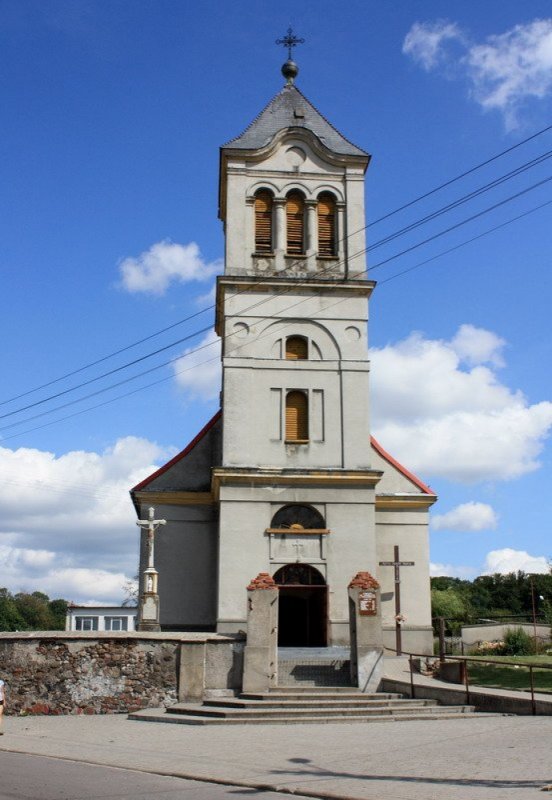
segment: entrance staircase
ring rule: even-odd
[[[147,709],[129,714],[130,719],[192,725],[274,724],[366,722],[460,718],[474,711],[474,707],[467,705],[444,706],[432,699],[410,699],[396,693],[364,693],[350,685],[348,648],[323,648],[285,649],[279,650],[279,685],[265,692],[243,693],[236,697],[205,698],[201,704],[179,703],[165,709]]]

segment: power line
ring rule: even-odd
[[[352,236],[387,219],[427,198],[467,176],[490,164],[527,143],[552,130],[552,125],[549,125],[517,143],[443,183],[438,186],[389,212],[339,240],[340,244]],[[82,372],[105,361],[131,349],[199,316],[207,311],[214,309],[214,303],[205,308],[128,345],[74,370],[36,387],[0,402],[1,406],[22,398]],[[388,238],[372,245],[367,249],[370,250],[392,239]],[[406,228],[391,236],[393,238],[412,229],[410,225]],[[420,224],[434,218],[434,214],[414,225]],[[461,198],[458,203],[463,202]]]
[[[384,265],[462,226],[543,185],[552,180],[552,175],[525,189],[449,227],[372,266],[371,271]],[[166,366],[183,357],[179,355],[159,365],[77,399],[19,421],[0,427],[0,431],[9,429],[70,406],[111,390],[115,388]],[[142,361],[167,349],[174,345],[168,345],[150,354],[139,358],[127,365],[123,365],[97,378],[90,379],[76,387],[71,388],[50,397],[0,416],[0,419],[8,417],[44,403],[75,390]],[[188,339],[210,330],[210,326],[183,338]],[[209,346],[209,343],[189,351],[186,355],[191,355]],[[272,296],[254,304],[245,310],[250,310],[272,298]],[[234,333],[222,337],[224,341]],[[296,289],[295,285],[290,287],[290,291]],[[365,270],[357,275],[365,274]],[[298,304],[292,304],[292,308]]]
[[[59,392],[0,415],[0,419],[5,419],[63,396],[131,367],[209,330],[211,326],[207,326],[150,353]],[[355,258],[373,248],[417,227],[427,221],[508,180],[552,155],[550,151],[523,165],[490,183],[461,198],[422,220],[418,223],[414,223],[396,234],[349,257]],[[450,232],[542,185],[552,178],[546,178],[470,217],[372,266],[372,271],[405,254]],[[96,396],[137,378],[168,365],[183,356],[178,356],[139,374],[62,405],[28,418],[27,422],[54,411],[63,409],[90,397]],[[313,280],[318,280],[325,271],[336,269],[333,263],[326,270],[322,270],[310,279],[297,282],[287,290],[275,294],[281,296],[295,290],[299,285],[306,285]],[[260,305],[272,299],[274,294],[249,306],[245,311],[249,312]],[[25,423],[24,420],[0,427],[0,431]],[[203,346],[189,353],[197,352]]]
[[[551,204],[552,199],[512,218],[442,252],[380,282],[382,285],[439,258],[463,247],[489,234],[505,227]],[[3,442],[59,423],[133,395],[171,379],[173,374],[165,377],[95,405],[78,411],[60,418],[24,431],[19,432],[3,438]],[[212,358],[181,370],[174,374],[178,375],[219,359],[218,355]],[[214,341],[198,349],[203,349],[214,345],[218,341]],[[346,298],[336,302],[329,307],[345,302]],[[195,350],[177,358],[181,358],[194,354]],[[304,302],[310,298],[305,298],[295,305]],[[142,373],[134,377],[140,377],[146,373]],[[21,424],[30,420],[21,421]],[[85,397],[80,400],[89,399]]]

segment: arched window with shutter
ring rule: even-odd
[[[318,256],[335,256],[337,252],[336,219],[336,206],[335,199],[330,193],[322,193],[318,200]]]
[[[273,253],[273,225],[272,221],[273,213],[273,200],[270,192],[263,190],[256,193],[254,206],[255,214],[255,253]]]
[[[304,360],[308,359],[308,344],[307,339],[301,336],[291,336],[286,339],[285,358],[288,360]]]
[[[303,196],[297,192],[293,192],[288,195],[286,203],[287,245],[287,255],[303,255],[305,252],[304,239],[304,226],[305,206]]]
[[[307,442],[309,438],[308,409],[308,399],[305,391],[288,391],[286,396],[285,421],[285,440],[289,442]]]

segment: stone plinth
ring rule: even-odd
[[[351,653],[351,681],[364,692],[373,692],[378,690],[382,675],[383,657],[383,633],[382,629],[380,587],[378,582],[367,572],[358,572],[348,586]]]
[[[271,576],[267,573],[261,573],[247,586],[247,626],[247,640],[244,655],[243,692],[265,691],[271,687],[277,685],[277,633],[278,611],[278,588]]]

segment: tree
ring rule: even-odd
[[[27,630],[26,622],[19,612],[17,605],[13,597],[7,588],[0,588],[0,630],[5,631]]]

